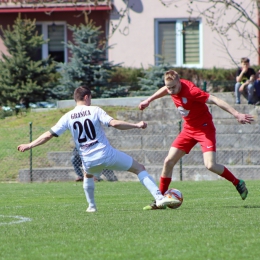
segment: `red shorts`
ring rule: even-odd
[[[198,143],[200,143],[202,152],[214,151],[215,153],[216,149],[216,130],[213,123],[205,123],[200,127],[192,128],[188,127],[184,127],[180,134],[177,137],[173,142],[171,146],[179,149],[185,151],[187,155],[193,147]]]

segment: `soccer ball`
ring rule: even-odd
[[[183,201],[183,197],[182,193],[178,189],[172,188],[168,190],[167,190],[164,195],[164,196],[173,198],[178,200],[179,202],[180,203],[175,203],[171,205],[168,205],[168,207],[172,209],[176,209],[176,208],[180,207]]]

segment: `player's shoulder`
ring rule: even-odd
[[[185,79],[181,79],[180,81],[181,81],[182,88],[185,90],[189,91],[195,89],[195,90],[199,88],[195,85],[196,84],[190,81]]]
[[[180,79],[180,82],[185,85],[193,87],[193,86],[197,86],[191,81],[186,79]]]
[[[88,106],[93,110],[97,110],[102,109],[98,106],[90,105],[92,106]]]
[[[89,107],[91,110],[92,111],[96,111],[94,112],[98,113],[102,111],[104,111],[101,107],[97,106],[91,106],[93,105],[89,106]]]

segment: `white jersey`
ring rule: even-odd
[[[105,126],[109,126],[109,123],[113,118],[108,115],[104,110],[99,107],[95,106],[78,105],[72,110],[63,115],[54,127],[51,128],[51,133],[55,136],[59,136],[67,130],[70,130],[71,133],[80,156],[84,161],[92,161],[103,157],[108,155],[114,151],[110,144],[106,136],[102,127],[102,123]]]

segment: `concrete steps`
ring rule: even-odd
[[[62,181],[75,181],[75,174],[73,168],[67,167],[59,167],[57,168],[37,168],[33,169],[32,180],[34,182]],[[194,166],[194,165],[182,167],[182,171],[180,174],[180,169],[178,166],[174,168],[173,172],[172,181],[189,180],[198,181],[207,180],[207,181],[223,179],[217,175],[211,172],[201,165]],[[246,180],[259,179],[259,165],[253,166],[230,165],[228,168],[230,170],[234,173],[236,177]],[[117,171],[116,174],[118,181],[139,181],[136,175],[132,173]],[[160,166],[147,166],[146,169],[153,177],[157,181],[159,181],[162,167]],[[29,169],[25,169],[19,171],[19,182],[31,182]]]
[[[218,149],[217,154],[217,160],[226,165],[249,165],[247,166],[256,165],[260,165],[260,149],[256,150],[240,149]],[[134,158],[141,163],[145,165],[159,165],[161,166],[164,159],[168,153],[168,149],[163,150],[156,150],[158,151],[150,150],[122,150]],[[65,152],[48,152],[48,161],[52,167],[71,167],[71,162],[70,160],[71,156],[71,152],[63,151]],[[199,146],[197,145],[190,153],[182,158],[182,165],[199,165],[203,164],[203,157]]]

